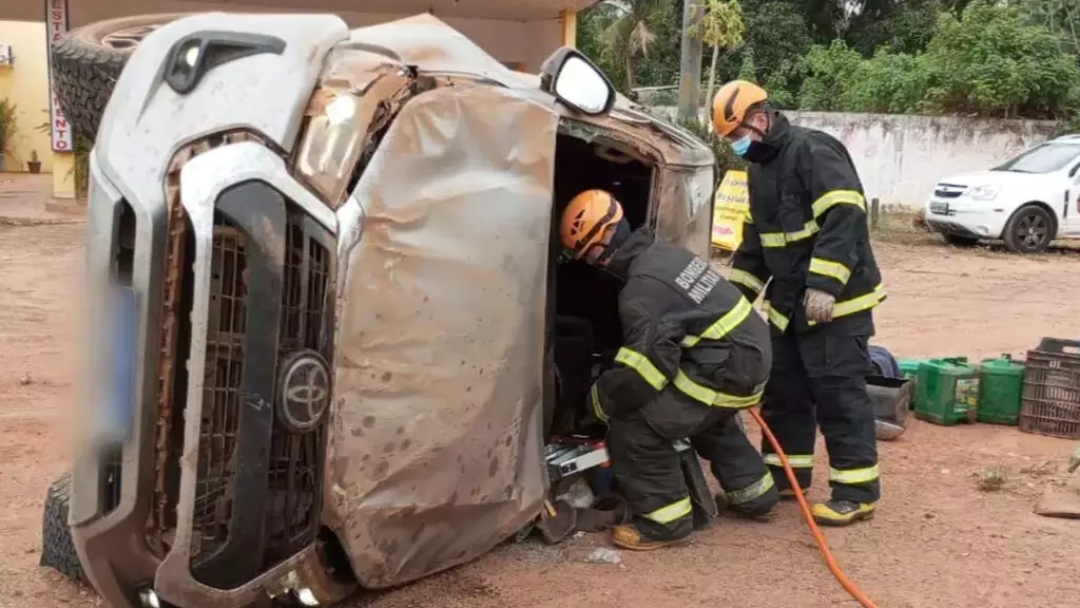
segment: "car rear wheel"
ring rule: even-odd
[[[972,247],[977,245],[979,241],[979,238],[949,234],[944,234],[943,237],[947,244],[957,247]]]
[[[1055,226],[1054,219],[1046,209],[1038,205],[1030,204],[1022,207],[1015,212],[1006,225],[1003,236],[1006,245],[1009,250],[1019,253],[1041,253],[1048,248],[1055,235]]]
[[[144,37],[159,27],[186,15],[182,14],[160,14],[127,17],[93,23],[70,31],[51,45],[51,70],[54,86],[62,108],[75,137],[92,141],[96,134],[104,109],[127,60]]]

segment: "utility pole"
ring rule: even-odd
[[[680,71],[678,116],[681,121],[699,120],[700,91],[703,45],[699,30],[699,25],[704,15],[704,0],[684,0]]]

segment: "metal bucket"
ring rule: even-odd
[[[873,409],[875,417],[875,432],[877,439],[887,441],[895,440],[905,432],[909,405],[914,385],[910,379],[879,376],[867,376],[867,390]]]

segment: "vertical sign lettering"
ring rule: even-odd
[[[47,42],[50,67],[50,114],[52,149],[57,152],[68,152],[73,150],[73,141],[70,126],[60,106],[53,81],[51,66],[51,44],[68,31],[68,7],[67,0],[44,0],[46,9]]]

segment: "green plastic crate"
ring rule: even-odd
[[[986,359],[980,363],[980,383],[977,419],[982,422],[1017,426],[1021,407],[1025,365],[1021,362],[1013,361],[1010,354],[1003,354],[1000,358]]]
[[[917,418],[941,425],[950,426],[962,422],[976,422],[980,380],[978,367],[967,362],[967,357],[932,358],[921,363],[918,369],[916,384],[915,413]]]

